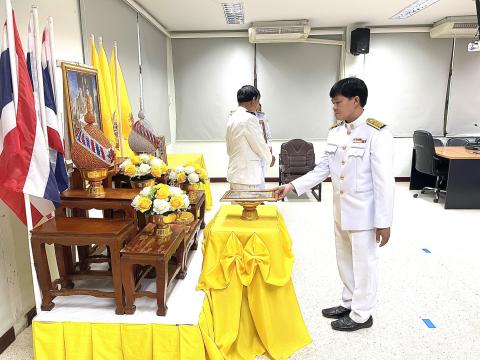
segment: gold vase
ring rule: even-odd
[[[172,231],[170,227],[170,221],[168,220],[168,216],[160,215],[151,215],[150,220],[150,222],[156,225],[155,234],[156,238],[159,239],[165,239],[169,237],[172,233]]]
[[[180,188],[187,193],[190,203],[195,203],[197,200],[197,195],[196,190],[200,189],[199,188],[199,183],[195,183],[191,184],[187,182],[186,183],[180,184]]]
[[[141,180],[130,179],[130,181],[132,188],[137,188],[142,189],[149,186],[154,186],[155,184],[156,183],[154,178],[151,179]]]
[[[88,191],[91,196],[96,197],[101,197],[105,195],[105,191],[102,184],[103,180],[107,178],[108,170],[107,168],[103,168],[99,169],[89,170],[84,169],[80,169],[80,172],[83,179],[89,183]]]

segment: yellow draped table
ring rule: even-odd
[[[284,359],[302,347],[310,343],[311,339],[304,323],[291,279],[293,260],[290,237],[283,219],[275,206],[258,206],[259,219],[255,221],[245,221],[240,219],[242,207],[238,205],[224,205],[205,229],[203,247],[204,258],[202,271],[197,288],[204,291],[207,297],[199,323],[203,336],[208,357],[212,359],[253,359],[256,355],[265,354],[274,359]]]
[[[173,167],[184,164],[185,165],[191,165],[201,167],[208,171],[204,159],[203,154],[199,153],[181,153],[175,154],[167,154],[167,160],[169,166]],[[204,184],[200,184],[200,190],[205,190],[206,201],[205,205],[207,210],[211,210],[212,204],[212,199],[210,183],[208,180]]]

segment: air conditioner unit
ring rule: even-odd
[[[478,26],[477,18],[474,16],[467,16],[465,17],[447,17],[444,19],[435,23],[430,31],[431,38],[473,38],[477,32]]]
[[[249,39],[250,43],[270,43],[293,42],[303,41],[308,38],[310,31],[309,20],[284,20],[282,21],[276,21],[254,22],[249,29]]]

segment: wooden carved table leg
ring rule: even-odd
[[[205,217],[206,203],[206,199],[202,204],[200,208],[200,214],[201,224],[200,228],[203,229],[204,229],[206,225],[205,222]]]
[[[136,265],[135,266],[131,260],[126,257],[122,257],[121,262],[122,281],[123,285],[125,294],[125,314],[135,314],[136,307],[134,304],[134,295],[135,285],[134,272]]]
[[[122,284],[121,277],[121,270],[120,253],[122,242],[118,240],[114,240],[112,244],[106,244],[110,248],[111,256],[111,260],[112,276],[113,286],[115,294],[115,302],[116,308],[115,313],[118,315],[124,315],[124,300]]]
[[[52,310],[55,305],[52,301],[54,297],[51,295],[52,285],[46,252],[45,247],[45,243],[40,242],[40,239],[32,239],[32,252],[34,260],[34,264],[37,275],[42,296],[41,310],[46,311]]]
[[[187,236],[181,243],[177,249],[175,254],[177,265],[178,266],[180,266],[180,270],[178,274],[177,273],[177,278],[182,279],[186,278],[187,272],[187,263],[186,265],[188,255],[186,246],[185,241],[189,241],[188,240]]]
[[[74,287],[74,283],[71,281],[70,276],[71,271],[69,261],[71,262],[71,250],[70,246],[66,246],[55,244],[55,253],[61,285],[62,289],[71,289]]]
[[[168,308],[166,304],[167,291],[168,281],[168,261],[164,261],[163,259],[158,259],[155,266],[157,275],[156,279],[157,291],[157,316],[165,316]]]

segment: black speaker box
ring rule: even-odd
[[[369,54],[370,32],[370,28],[357,28],[351,32],[350,51],[351,55]]]

